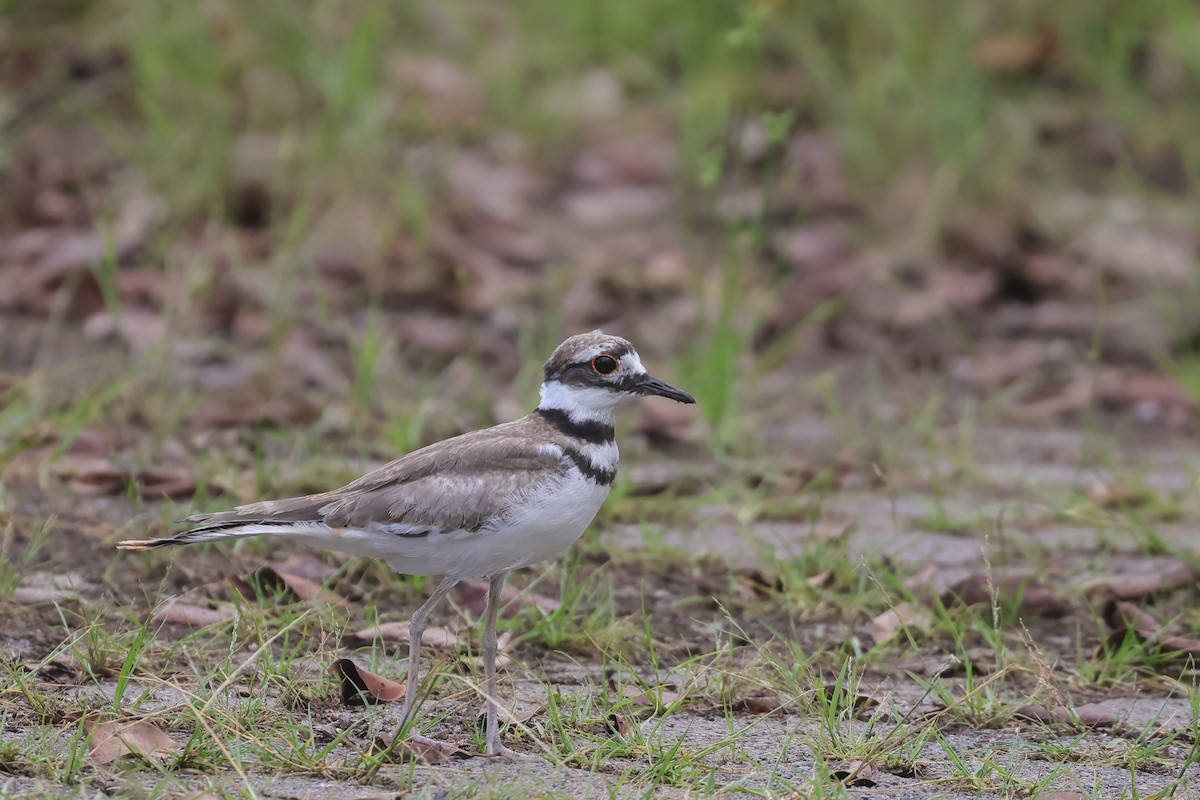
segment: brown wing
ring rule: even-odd
[[[476,530],[509,509],[515,500],[547,483],[562,467],[562,459],[551,450],[521,434],[520,421],[464,434],[416,451],[378,468],[338,490],[301,497],[255,503],[226,512],[192,516],[184,522],[208,527],[263,522],[323,521],[332,528],[384,528],[401,535],[433,531]]]

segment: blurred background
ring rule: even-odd
[[[1074,425],[1083,417],[1132,426],[1190,427],[1200,380],[1197,286],[1200,144],[1200,8],[1188,0],[1116,1],[752,0],[363,2],[18,0],[0,4],[0,431],[5,461],[36,444],[85,459],[58,469],[79,491],[158,495],[326,488],[332,478],[312,469],[314,453],[376,459],[532,408],[542,360],[564,335],[598,326],[634,339],[651,369],[698,395],[698,417],[651,403],[636,418],[634,444],[761,457],[806,439],[798,416],[893,424],[978,418],[1023,425]],[[263,476],[262,452],[291,455],[297,474]],[[863,443],[850,461],[876,463],[880,443]]]

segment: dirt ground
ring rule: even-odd
[[[534,639],[514,648],[502,691],[539,712],[509,734],[510,746],[545,760],[494,765],[476,756],[428,766],[387,766],[370,776],[337,766],[355,763],[366,743],[395,729],[397,704],[348,709],[330,695],[329,661],[341,654],[375,659],[380,674],[400,675],[402,647],[386,655],[338,644],[326,629],[286,669],[304,688],[268,687],[270,713],[301,722],[326,741],[348,732],[350,739],[323,753],[318,771],[244,766],[259,797],[475,796],[672,797],[736,793],[776,797],[805,792],[825,769],[870,768],[856,790],[883,797],[1011,797],[1036,784],[1044,796],[1125,797],[1187,791],[1200,776],[1191,756],[1196,730],[1195,695],[1186,689],[1191,661],[1151,669],[1134,663],[1103,678],[1081,679],[1083,662],[1117,658],[1096,653],[1107,633],[1093,589],[1116,575],[1149,576],[1152,589],[1165,572],[1195,556],[1195,535],[1184,519],[1154,526],[1165,554],[1150,552],[1136,527],[1079,522],[1058,511],[1125,470],[1136,470],[1145,488],[1168,494],[1190,486],[1200,451],[1162,446],[1162,432],[1144,431],[1124,439],[1112,433],[984,427],[972,434],[977,449],[990,455],[969,489],[936,495],[919,487],[944,466],[945,455],[916,447],[906,455],[907,487],[889,492],[850,474],[821,502],[820,522],[740,519],[736,505],[713,504],[697,510],[686,525],[611,522],[588,534],[583,569],[611,587],[611,619],[653,631],[655,658],[606,645],[563,654]],[[5,490],[30,510],[57,517],[55,538],[25,569],[2,640],[12,668],[24,669],[65,722],[53,723],[10,701],[4,742],[36,739],[49,752],[65,753],[77,726],[67,709],[105,709],[115,689],[111,674],[81,679],[78,649],[63,649],[64,619],[86,618],[89,606],[144,618],[159,593],[174,594],[262,562],[259,553],[184,553],[150,567],[103,547],[129,529],[129,520],[159,517],[158,503],[136,508],[125,498],[83,499],[10,479]],[[975,619],[913,620],[912,642],[866,654],[853,676],[855,702],[835,720],[836,737],[800,690],[821,675],[843,683],[848,643],[872,649],[878,619],[847,608],[840,580],[813,580],[825,565],[857,572],[878,570],[940,586],[990,580],[1008,594],[1006,575],[1022,575],[1025,606],[1003,611],[991,648],[982,642]],[[573,760],[571,747],[548,730],[547,696],[562,704],[614,703],[614,668],[640,673],[641,684],[678,695],[678,709],[626,708],[644,743],[630,752]],[[240,778],[185,766],[167,773],[128,767],[73,789],[81,795],[202,791],[245,794]],[[125,697],[137,696],[137,717],[170,720],[194,689],[177,663],[164,676],[134,673]],[[373,598],[332,623],[342,631],[363,626],[374,609],[383,618],[404,619],[405,605],[367,575],[333,583],[344,595]],[[842,434],[816,414],[789,419],[788,451],[803,459],[826,460]],[[438,720],[426,733],[462,744],[475,702],[445,687],[426,713]],[[1091,723],[1039,721],[1013,714],[1029,702],[1087,707]],[[814,658],[813,671],[789,685],[765,665],[768,651]],[[764,586],[785,564],[801,565],[807,584],[830,587],[805,599],[785,596],[794,586]],[[17,768],[5,785],[16,796],[51,795],[68,787]],[[668,780],[644,777],[679,743],[698,756]],[[635,473],[696,472],[695,466],[648,457],[631,468]],[[188,625],[150,625],[155,648],[192,632]],[[959,668],[937,673],[951,654],[969,655],[979,672],[967,678]],[[1093,461],[1089,450],[1120,444],[1121,466]],[[936,740],[902,746],[893,737],[936,729]],[[981,700],[962,714],[947,710],[943,697]],[[962,525],[931,530],[932,508]],[[244,694],[222,700],[235,707],[258,689],[251,678]],[[300,707],[285,699],[293,691],[309,695]],[[1047,588],[1050,598],[1029,598],[1033,585]],[[434,618],[452,626],[461,609]],[[582,733],[600,721],[574,718]],[[294,547],[268,551],[282,561]],[[964,763],[962,770],[946,760],[950,751]],[[226,656],[232,666],[252,650]],[[66,588],[39,597],[47,584]],[[985,623],[992,612],[975,607]]]

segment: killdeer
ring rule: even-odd
[[[497,651],[496,625],[503,583],[510,571],[548,559],[577,541],[595,516],[615,478],[619,456],[614,434],[614,410],[625,401],[639,396],[656,395],[691,404],[694,397],[648,374],[630,341],[597,331],[570,337],[558,346],[545,364],[538,408],[522,419],[450,438],[410,453],[338,489],[308,496],[248,504],[225,512],[193,515],[182,522],[190,528],[168,538],[121,541],[117,548],[136,551],[261,535],[283,537],[346,554],[381,558],[402,574],[444,576],[434,591],[411,617],[406,697],[399,730],[407,726],[417,694],[420,642],[432,610],[462,578],[487,578],[489,586],[482,643],[486,686],[486,754],[495,757],[515,755],[501,743],[497,725],[495,660]]]

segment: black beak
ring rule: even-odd
[[[637,393],[643,395],[655,395],[665,397],[686,404],[695,404],[695,398],[684,391],[680,390],[653,376],[646,374],[636,381],[632,388]]]

